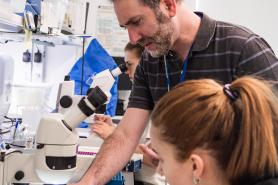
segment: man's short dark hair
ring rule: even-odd
[[[147,6],[153,9],[158,7],[160,2],[160,0],[137,0],[141,2],[139,3],[143,3],[142,4]],[[176,0],[177,3],[183,1],[181,0]],[[113,2],[117,0],[109,0],[113,3]]]

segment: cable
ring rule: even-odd
[[[80,95],[84,94],[83,93],[83,85],[84,75],[84,71],[85,57],[84,59],[85,55],[85,36],[83,37],[82,52],[82,60],[81,75],[81,83],[80,87],[81,87]],[[88,15],[89,9],[89,2],[86,2],[86,8],[85,21],[84,32],[82,33],[86,34],[87,24]]]
[[[84,60],[85,54],[85,38],[83,38],[82,51],[82,60],[81,75],[81,88],[80,95],[84,94],[83,93],[83,86],[84,74],[84,70],[85,58]]]
[[[39,50],[38,45],[35,43],[34,44],[36,47],[39,52]]]
[[[10,120],[8,121],[3,121],[3,123],[10,123],[14,122]]]
[[[25,146],[23,145],[19,145],[11,143],[5,143],[12,146],[21,148],[25,148]]]
[[[15,118],[11,118],[7,116],[4,116],[4,118],[9,120],[13,122],[17,119]]]
[[[0,135],[2,135],[10,132],[10,130],[4,131],[1,130]]]
[[[19,150],[15,150],[11,152],[5,154],[5,156],[7,156],[13,153],[21,153],[22,155],[23,152]]]
[[[2,126],[4,129],[8,129],[4,131],[3,129],[0,129],[0,135],[2,135],[10,132],[12,127],[16,125],[14,123],[16,122],[16,118],[12,118],[5,116],[3,117],[8,120],[2,122],[5,124],[10,123],[12,124],[7,127],[6,125],[6,127]]]

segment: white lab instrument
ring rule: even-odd
[[[13,78],[14,70],[14,63],[12,58],[11,57],[0,53],[0,126],[4,119],[4,117],[8,112],[10,104],[11,86]]]
[[[45,0],[41,2],[41,25],[40,32],[48,34],[60,35],[62,27],[64,19],[68,4],[68,0],[58,0],[60,1],[54,0]]]
[[[70,104],[63,113],[50,113],[42,117],[38,129],[36,136],[36,149],[20,149],[4,151],[0,153],[0,184],[5,185],[16,183],[36,183],[59,184],[66,184],[74,177],[81,177],[88,167],[94,156],[92,155],[83,155],[87,152],[91,153],[96,151],[90,151],[78,148],[78,142],[79,136],[74,128],[87,117],[93,114],[96,108],[105,103],[108,99],[106,93],[109,92],[109,86],[101,84],[109,84],[111,88],[115,79],[113,78],[122,73],[117,70],[111,73],[105,70],[99,79],[101,81],[94,79],[93,87],[87,96],[82,97],[77,104]],[[62,88],[61,93],[73,95],[73,93]],[[95,150],[91,146],[91,150]],[[79,174],[75,175],[77,171]],[[103,76],[107,75],[106,78]]]
[[[111,95],[110,91],[115,81],[115,78],[119,75],[127,70],[127,68],[125,64],[121,64],[116,68],[112,70],[107,69],[90,77],[92,82],[90,86],[90,88],[94,88],[97,86],[104,92],[107,97],[107,102],[104,103],[106,103],[110,101]],[[78,95],[74,95],[74,83],[73,81],[69,81],[69,77],[66,77],[65,81],[60,85],[59,90],[58,97],[58,101],[57,101],[59,105],[57,105],[58,109],[58,112],[63,113],[69,108],[73,105],[76,105],[79,101],[82,96]]]
[[[22,117],[22,122],[26,128],[27,128],[29,133],[35,135],[35,133],[39,124],[41,116],[43,112],[47,112],[47,102],[49,98],[49,94],[52,86],[49,84],[45,83],[23,82],[17,82],[19,83],[14,82],[12,85],[11,106],[10,104],[9,114],[13,117]]]

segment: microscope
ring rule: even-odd
[[[124,65],[123,65],[111,71],[107,69],[99,73],[93,78],[93,82],[87,95],[85,96],[78,96],[73,94],[74,86],[69,81],[65,81],[62,85],[60,91],[60,102],[58,113],[50,113],[42,117],[40,121],[36,135],[36,147],[29,149],[10,149],[0,153],[0,184],[4,185],[13,184],[27,184],[31,183],[50,184],[67,184],[75,175],[76,171],[83,169],[82,173],[86,171],[93,159],[83,155],[78,155],[78,142],[79,136],[75,129],[79,124],[82,121],[93,114],[97,108],[108,101],[110,94],[109,92],[117,76],[127,69]],[[94,151],[90,151],[89,154],[95,154]],[[88,165],[85,167],[82,165],[84,164]]]

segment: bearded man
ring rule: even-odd
[[[186,80],[206,78],[211,78],[225,83],[229,83],[241,76],[248,75],[256,75],[267,80],[275,81],[277,85],[278,73],[278,61],[269,45],[260,36],[241,26],[214,20],[203,13],[199,12],[194,12],[189,9],[186,3],[181,0],[113,0],[114,9],[121,27],[127,29],[131,43],[135,44],[139,42],[145,49],[135,73],[134,83],[127,110],[121,122],[115,131],[103,144],[96,158],[87,172],[77,185],[101,185],[106,183],[115,174],[122,169],[134,151],[141,135],[149,119],[149,116],[156,102],[166,93],[177,84]],[[163,166],[163,159],[159,159],[159,164]]]

